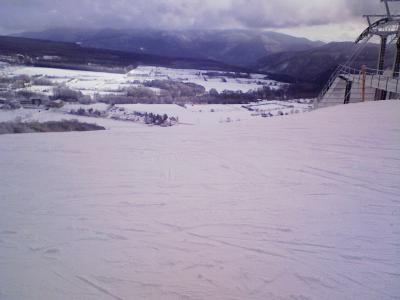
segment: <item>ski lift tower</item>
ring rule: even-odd
[[[400,68],[400,15],[394,14],[391,9],[394,1],[400,4],[400,0],[378,0],[385,5],[385,14],[370,14],[362,16],[366,19],[368,26],[356,39],[355,44],[358,44],[355,51],[351,56],[348,62],[338,67],[318,97],[315,103],[315,107],[328,106],[341,103],[344,104],[348,103],[375,100],[384,100],[388,98],[400,98],[400,80],[399,76]],[[373,37],[378,37],[380,40],[380,49],[376,69],[371,69],[364,66],[361,68],[352,65],[357,57]],[[396,48],[393,66],[389,74],[386,70],[384,73],[387,44],[396,44]]]
[[[378,14],[364,15],[368,23],[368,27],[363,31],[357,39],[355,43],[359,43],[365,39],[368,39],[374,36],[378,36],[380,39],[380,48],[377,67],[377,73],[381,75],[383,74],[385,63],[385,58],[388,41],[389,38],[396,42],[396,53],[392,73],[393,77],[398,77],[399,73],[400,59],[400,38],[399,34],[400,26],[400,15],[396,15],[392,14],[389,2],[400,2],[400,0],[380,0],[385,6],[386,14]],[[384,90],[377,89],[375,100],[385,99],[387,92]]]

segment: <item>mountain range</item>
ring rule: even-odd
[[[99,30],[84,30],[56,28],[40,32],[27,32],[18,35],[24,37],[56,41],[78,43],[84,47],[98,48],[162,56],[214,60],[229,64],[247,68],[253,65],[260,59],[270,54],[289,50],[298,51],[311,49],[322,45],[322,42],[305,39],[274,32],[265,32],[246,30],[207,30],[167,31],[138,29],[130,30],[105,29]]]
[[[353,53],[359,52],[350,65],[356,68],[360,68],[363,64],[370,68],[376,68],[377,60],[379,49],[377,44],[370,44],[360,45],[349,42],[333,42],[321,46],[303,51],[285,51],[268,55],[259,60],[253,67],[261,72],[266,72],[283,75],[292,78],[296,81],[314,83],[319,86],[327,81],[330,75],[338,65],[347,63],[352,57]],[[388,68],[392,64],[394,55],[394,46],[388,46],[386,63]]]
[[[366,65],[375,68],[379,49],[377,44],[367,44],[363,47],[350,42],[339,42],[325,43],[274,32],[265,32],[246,30],[204,30],[168,31],[137,29],[131,30],[104,29],[100,30],[88,30],[56,28],[38,32],[27,32],[18,34],[19,37],[68,43],[69,47],[79,47],[79,51],[96,53],[102,57],[112,55],[120,63],[133,59],[136,63],[140,63],[176,67],[243,71],[264,73],[277,80],[300,84],[307,83],[307,90],[314,94],[322,87],[337,66],[346,63],[357,48],[360,52],[353,63],[356,66]],[[388,47],[388,65],[392,62],[394,48]]]
[[[139,53],[118,51],[114,50],[85,47],[75,43],[50,41],[46,40],[5,36],[0,36],[0,57],[7,58],[20,63],[31,65],[48,67],[67,68],[90,70],[94,70],[123,71],[127,68],[133,68],[139,65],[145,65],[188,69],[186,68],[209,70],[234,71],[239,72],[244,70],[236,66],[232,66],[216,61],[204,59],[169,57]]]

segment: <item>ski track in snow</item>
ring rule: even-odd
[[[236,123],[202,123],[195,126],[181,126],[162,128],[104,120],[110,130],[99,132],[0,135],[0,299],[12,300],[37,299],[276,299],[400,299],[400,129],[400,101],[383,101],[334,107],[305,114],[269,119],[251,119]]]

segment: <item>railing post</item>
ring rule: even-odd
[[[385,55],[386,53],[387,40],[387,36],[385,35],[381,35],[381,42],[379,56],[378,60],[378,64],[377,68],[380,75],[383,70],[384,68]]]
[[[380,47],[379,55],[378,60],[377,71],[379,75],[378,82],[378,88],[375,93],[375,100],[381,100],[383,92],[380,90],[380,86],[381,74],[383,73],[385,58],[387,43],[387,35],[381,34],[383,35],[380,35],[381,40]]]
[[[396,78],[399,76],[400,64],[400,38],[398,38],[396,44],[396,53],[393,68],[393,77],[397,77]]]
[[[366,66],[364,65],[362,65],[361,72],[361,76],[360,76],[362,80],[361,82],[362,88],[361,93],[362,91],[362,101],[365,102],[365,90],[366,86],[365,88],[366,74]]]
[[[347,80],[346,81],[345,96],[343,104],[347,104],[350,103],[351,96],[352,82],[353,81]]]

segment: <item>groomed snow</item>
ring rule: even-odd
[[[202,124],[195,126],[154,127],[107,120],[110,130],[98,132],[0,135],[0,299],[14,300],[73,299],[300,299],[400,299],[400,101],[381,101],[338,106],[307,113],[269,119],[251,118],[243,122]]]

